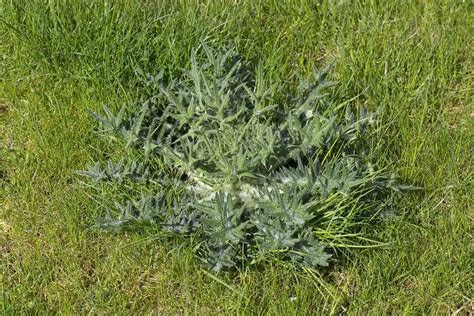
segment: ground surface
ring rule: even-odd
[[[307,312],[377,314],[388,312],[425,313],[454,312],[467,313],[473,309],[473,189],[474,53],[474,6],[471,1],[209,1],[183,3],[152,1],[0,1],[0,78],[1,194],[0,249],[2,257],[2,304],[4,313],[59,313],[126,314],[190,312],[203,314],[254,313],[289,314]],[[94,122],[85,110],[96,110],[107,104],[114,108],[137,98],[138,94],[134,70],[137,66],[152,73],[163,67],[175,72],[187,65],[190,49],[203,38],[217,46],[232,43],[249,60],[262,62],[266,76],[276,81],[285,80],[292,69],[308,73],[313,65],[322,66],[337,59],[333,76],[338,82],[338,91],[356,104],[382,109],[386,131],[379,143],[380,156],[405,180],[424,187],[424,193],[408,196],[400,201],[398,217],[383,228],[375,229],[373,238],[390,244],[382,248],[357,249],[319,277],[298,276],[275,266],[231,276],[207,274],[184,249],[170,252],[148,233],[115,235],[99,233],[90,227],[103,211],[100,201],[91,198],[89,189],[79,182],[75,172],[106,151],[118,150],[94,133]]]

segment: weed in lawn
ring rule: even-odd
[[[249,70],[249,66],[231,49],[215,51],[203,43],[204,61],[198,62],[198,50],[192,50],[191,68],[178,79],[163,80],[164,71],[155,76],[147,75],[147,84],[156,91],[134,108],[127,118],[125,106],[115,115],[105,107],[106,118],[92,113],[107,129],[121,137],[127,147],[138,151],[138,161],[113,163],[110,159],[105,167],[96,164],[80,174],[91,177],[96,182],[122,182],[126,179],[138,182],[152,182],[155,186],[154,196],[145,196],[136,201],[127,201],[125,205],[115,203],[119,216],[115,219],[109,217],[99,225],[107,229],[116,229],[136,223],[151,223],[159,225],[163,231],[173,234],[188,235],[199,242],[195,249],[201,259],[214,271],[229,270],[250,261],[255,264],[270,258],[289,260],[293,265],[314,269],[320,266],[328,266],[331,255],[325,249],[327,244],[341,246],[364,236],[357,231],[357,227],[375,225],[375,220],[391,212],[392,193],[408,187],[398,184],[395,178],[382,171],[371,156],[366,137],[381,137],[370,129],[375,123],[374,115],[362,107],[356,116],[349,106],[338,105],[324,90],[333,84],[327,79],[329,69],[314,73],[313,81],[301,81],[296,95],[286,95],[286,102],[274,104],[275,93],[283,88],[265,80],[261,72],[254,76]]]

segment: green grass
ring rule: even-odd
[[[178,5],[173,1],[0,1],[0,58],[1,204],[2,302],[4,314],[62,313],[123,314],[193,313],[206,314],[265,313],[276,314],[325,313],[378,314],[394,312],[411,314],[461,312],[466,314],[473,311],[473,220],[474,58],[474,5],[469,1],[185,1]],[[116,108],[135,99],[140,93],[135,69],[139,67],[151,73],[163,67],[173,74],[189,64],[189,51],[203,39],[216,46],[232,44],[249,60],[261,63],[266,77],[273,82],[293,82],[290,72],[309,73],[314,65],[321,66],[337,60],[333,76],[338,82],[337,95],[356,104],[381,109],[385,129],[383,138],[375,141],[380,159],[388,163],[406,181],[424,187],[423,193],[405,196],[399,203],[399,217],[385,225],[371,229],[371,237],[389,244],[383,248],[354,249],[319,276],[296,274],[281,267],[268,266],[262,271],[251,270],[231,275],[206,273],[186,248],[168,248],[153,237],[153,231],[113,235],[97,232],[90,227],[104,211],[99,200],[90,196],[92,191],[80,183],[75,173],[93,160],[120,153],[121,147],[105,141],[94,132],[95,123],[85,110],[99,110],[104,103]]]

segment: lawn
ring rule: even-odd
[[[407,314],[470,313],[474,311],[473,173],[474,137],[474,4],[470,1],[210,1],[72,1],[0,0],[0,237],[3,314],[328,314]],[[381,246],[342,249],[330,267],[311,274],[272,264],[231,273],[210,273],[192,256],[190,247],[176,241],[175,247],[159,240],[153,227],[134,232],[104,233],[92,227],[105,212],[101,195],[82,182],[76,171],[107,156],[120,156],[123,147],[100,136],[88,110],[101,112],[104,104],[115,110],[140,98],[141,90],[137,69],[156,74],[161,68],[174,75],[190,65],[189,54],[202,40],[214,47],[233,46],[254,65],[258,65],[269,82],[292,84],[295,71],[303,75],[336,61],[330,77],[337,82],[335,93],[352,104],[379,111],[384,133],[374,142],[378,158],[405,182],[424,188],[399,198],[395,218],[367,230],[369,238],[379,241]]]

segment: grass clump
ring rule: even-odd
[[[192,50],[191,67],[179,77],[165,79],[164,71],[155,76],[145,75],[149,93],[127,116],[125,106],[116,114],[105,108],[106,117],[92,113],[110,131],[122,138],[127,147],[134,149],[138,157],[129,161],[123,159],[116,163],[110,161],[103,168],[99,163],[81,173],[98,181],[120,182],[125,179],[152,184],[152,195],[142,195],[141,199],[116,204],[117,216],[103,219],[101,228],[114,229],[140,222],[157,223],[165,233],[191,236],[200,242],[195,248],[199,257],[214,271],[229,270],[247,262],[256,263],[264,260],[277,259],[300,267],[315,268],[328,265],[331,257],[330,245],[352,242],[360,235],[358,229],[389,209],[392,193],[404,188],[393,177],[379,169],[368,145],[367,138],[373,136],[374,115],[363,108],[355,115],[349,106],[340,105],[324,91],[333,84],[327,78],[329,69],[314,73],[313,81],[302,80],[294,93],[287,93],[281,102],[274,102],[284,87],[266,83],[262,70],[252,74],[249,66],[232,49],[215,51],[204,45],[202,51]]]

